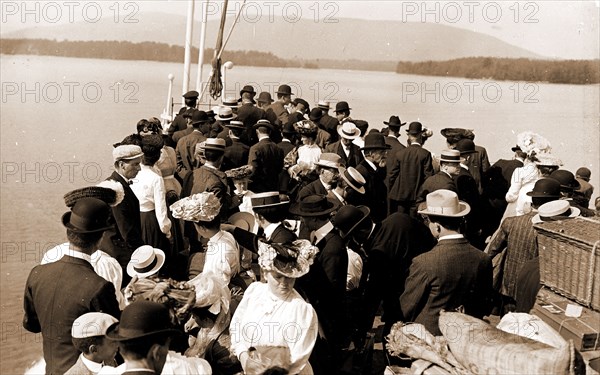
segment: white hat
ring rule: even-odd
[[[465,216],[470,212],[470,208],[469,204],[458,200],[458,197],[456,193],[452,191],[444,189],[440,189],[426,195],[426,209],[417,212],[420,214],[448,217],[461,217]]]
[[[71,334],[72,338],[85,338],[105,335],[109,327],[118,322],[118,320],[109,314],[98,312],[91,312],[82,315],[75,320],[72,325]]]
[[[568,200],[556,200],[545,203],[538,208],[538,213],[532,218],[532,222],[536,225],[545,221],[550,221],[563,219],[576,217],[580,215],[580,209],[576,207],[572,207]]]
[[[346,122],[339,126],[337,130],[339,135],[343,138],[350,139],[355,139],[359,137],[361,132],[360,129],[358,129],[354,123],[350,122]]]
[[[160,249],[154,248],[149,245],[144,245],[137,248],[133,253],[127,267],[127,274],[132,277],[137,276],[140,278],[144,278],[156,274],[163,265],[165,261],[165,253]]]
[[[329,168],[338,169],[343,166],[343,162],[341,158],[342,157],[335,153],[322,153],[318,161],[313,164],[323,167]]]

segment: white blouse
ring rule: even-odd
[[[146,212],[154,210],[157,218],[158,223],[162,233],[166,234],[170,233],[171,227],[171,223],[168,217],[168,213],[166,203],[166,193],[163,178],[152,168],[146,165],[141,165],[141,170],[132,180],[131,188],[138,199],[141,212]]]
[[[294,289],[287,299],[283,300],[273,294],[266,283],[254,282],[246,290],[243,297],[232,318],[230,326],[231,340],[231,348],[237,357],[251,347],[264,346],[285,346],[289,347],[291,358],[290,374],[312,374],[312,369],[308,361],[315,344],[318,332],[317,316],[312,306],[303,300]]]
[[[232,234],[221,230],[219,232],[209,239],[206,252],[203,272],[212,272],[216,275],[221,275],[226,285],[230,283],[232,277],[236,275],[240,272],[240,250],[236,240],[235,239]]]

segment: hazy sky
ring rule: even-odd
[[[489,34],[509,43],[528,49],[541,55],[553,58],[581,59],[600,58],[599,37],[600,0],[568,1],[416,1],[317,1],[313,0],[291,1],[257,1],[247,0],[242,16],[255,20],[259,16],[263,19],[274,16],[292,18],[296,17],[332,21],[341,18],[355,18],[377,20],[394,20],[406,22],[435,22]],[[121,17],[135,11],[137,16],[143,16],[143,12],[162,12],[185,15],[187,11],[188,0],[145,1],[118,1]],[[23,1],[2,1],[2,33],[34,25],[30,16],[25,23],[19,15]],[[75,21],[81,18],[81,10],[88,3],[101,4],[104,17],[113,15],[115,1],[78,1],[73,14]],[[34,10],[32,3],[39,3],[39,11],[51,14],[53,10],[49,3],[59,4],[65,12],[55,23],[69,22],[66,1],[49,1],[31,2],[27,6]],[[222,2],[211,1],[210,16],[214,18],[219,16]],[[228,2],[232,18],[235,9],[239,9],[241,1],[232,1]],[[199,20],[202,0],[196,0],[196,16]]]

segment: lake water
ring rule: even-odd
[[[65,240],[65,231],[59,220],[66,208],[61,197],[71,189],[97,183],[111,173],[111,145],[134,131],[138,119],[160,115],[166,102],[169,72],[176,75],[174,94],[176,101],[180,97],[182,68],[180,64],[1,55],[2,97],[0,120],[2,178],[0,204],[2,250],[0,264],[1,281],[0,298],[1,344],[0,374],[21,373],[35,359],[41,356],[41,337],[27,332],[21,327],[23,288],[30,269],[39,262],[44,251]],[[564,168],[574,171],[581,166],[588,166],[592,172],[592,184],[600,190],[599,147],[600,85],[586,86],[517,83],[403,75],[383,72],[259,68],[236,66],[226,72],[226,95],[236,96],[243,85],[253,83],[257,91],[274,91],[280,83],[290,83],[294,92],[313,105],[320,99],[349,101],[354,119],[366,119],[372,127],[379,128],[393,115],[399,115],[403,121],[420,121],[435,132],[424,147],[438,155],[445,146],[445,141],[439,132],[443,127],[458,127],[474,129],[477,144],[487,147],[491,163],[500,158],[510,158],[519,132],[530,130],[543,134],[552,143],[554,153],[564,161]]]

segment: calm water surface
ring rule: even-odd
[[[39,262],[44,251],[65,240],[65,231],[59,220],[66,208],[61,197],[71,189],[97,183],[111,173],[111,145],[134,131],[138,119],[159,115],[165,106],[169,72],[176,75],[174,92],[176,99],[181,91],[180,64],[1,55],[0,66],[3,85],[0,118],[2,173],[0,207],[2,252],[0,264],[1,342],[0,374],[21,373],[34,360],[41,356],[41,337],[21,329],[23,288],[30,269]],[[599,190],[599,86],[550,85],[399,75],[391,73],[353,71],[256,68],[236,66],[226,74],[227,95],[237,96],[242,85],[252,82],[257,91],[274,91],[280,83],[291,83],[294,92],[312,104],[321,99],[349,101],[353,118],[367,120],[372,127],[379,128],[395,113],[404,121],[419,121],[434,131],[434,136],[424,146],[437,155],[446,145],[439,131],[446,127],[474,128],[477,143],[486,147],[492,162],[500,158],[510,158],[519,131],[533,130],[547,137],[566,168],[572,171],[586,164],[592,171],[592,184]]]

